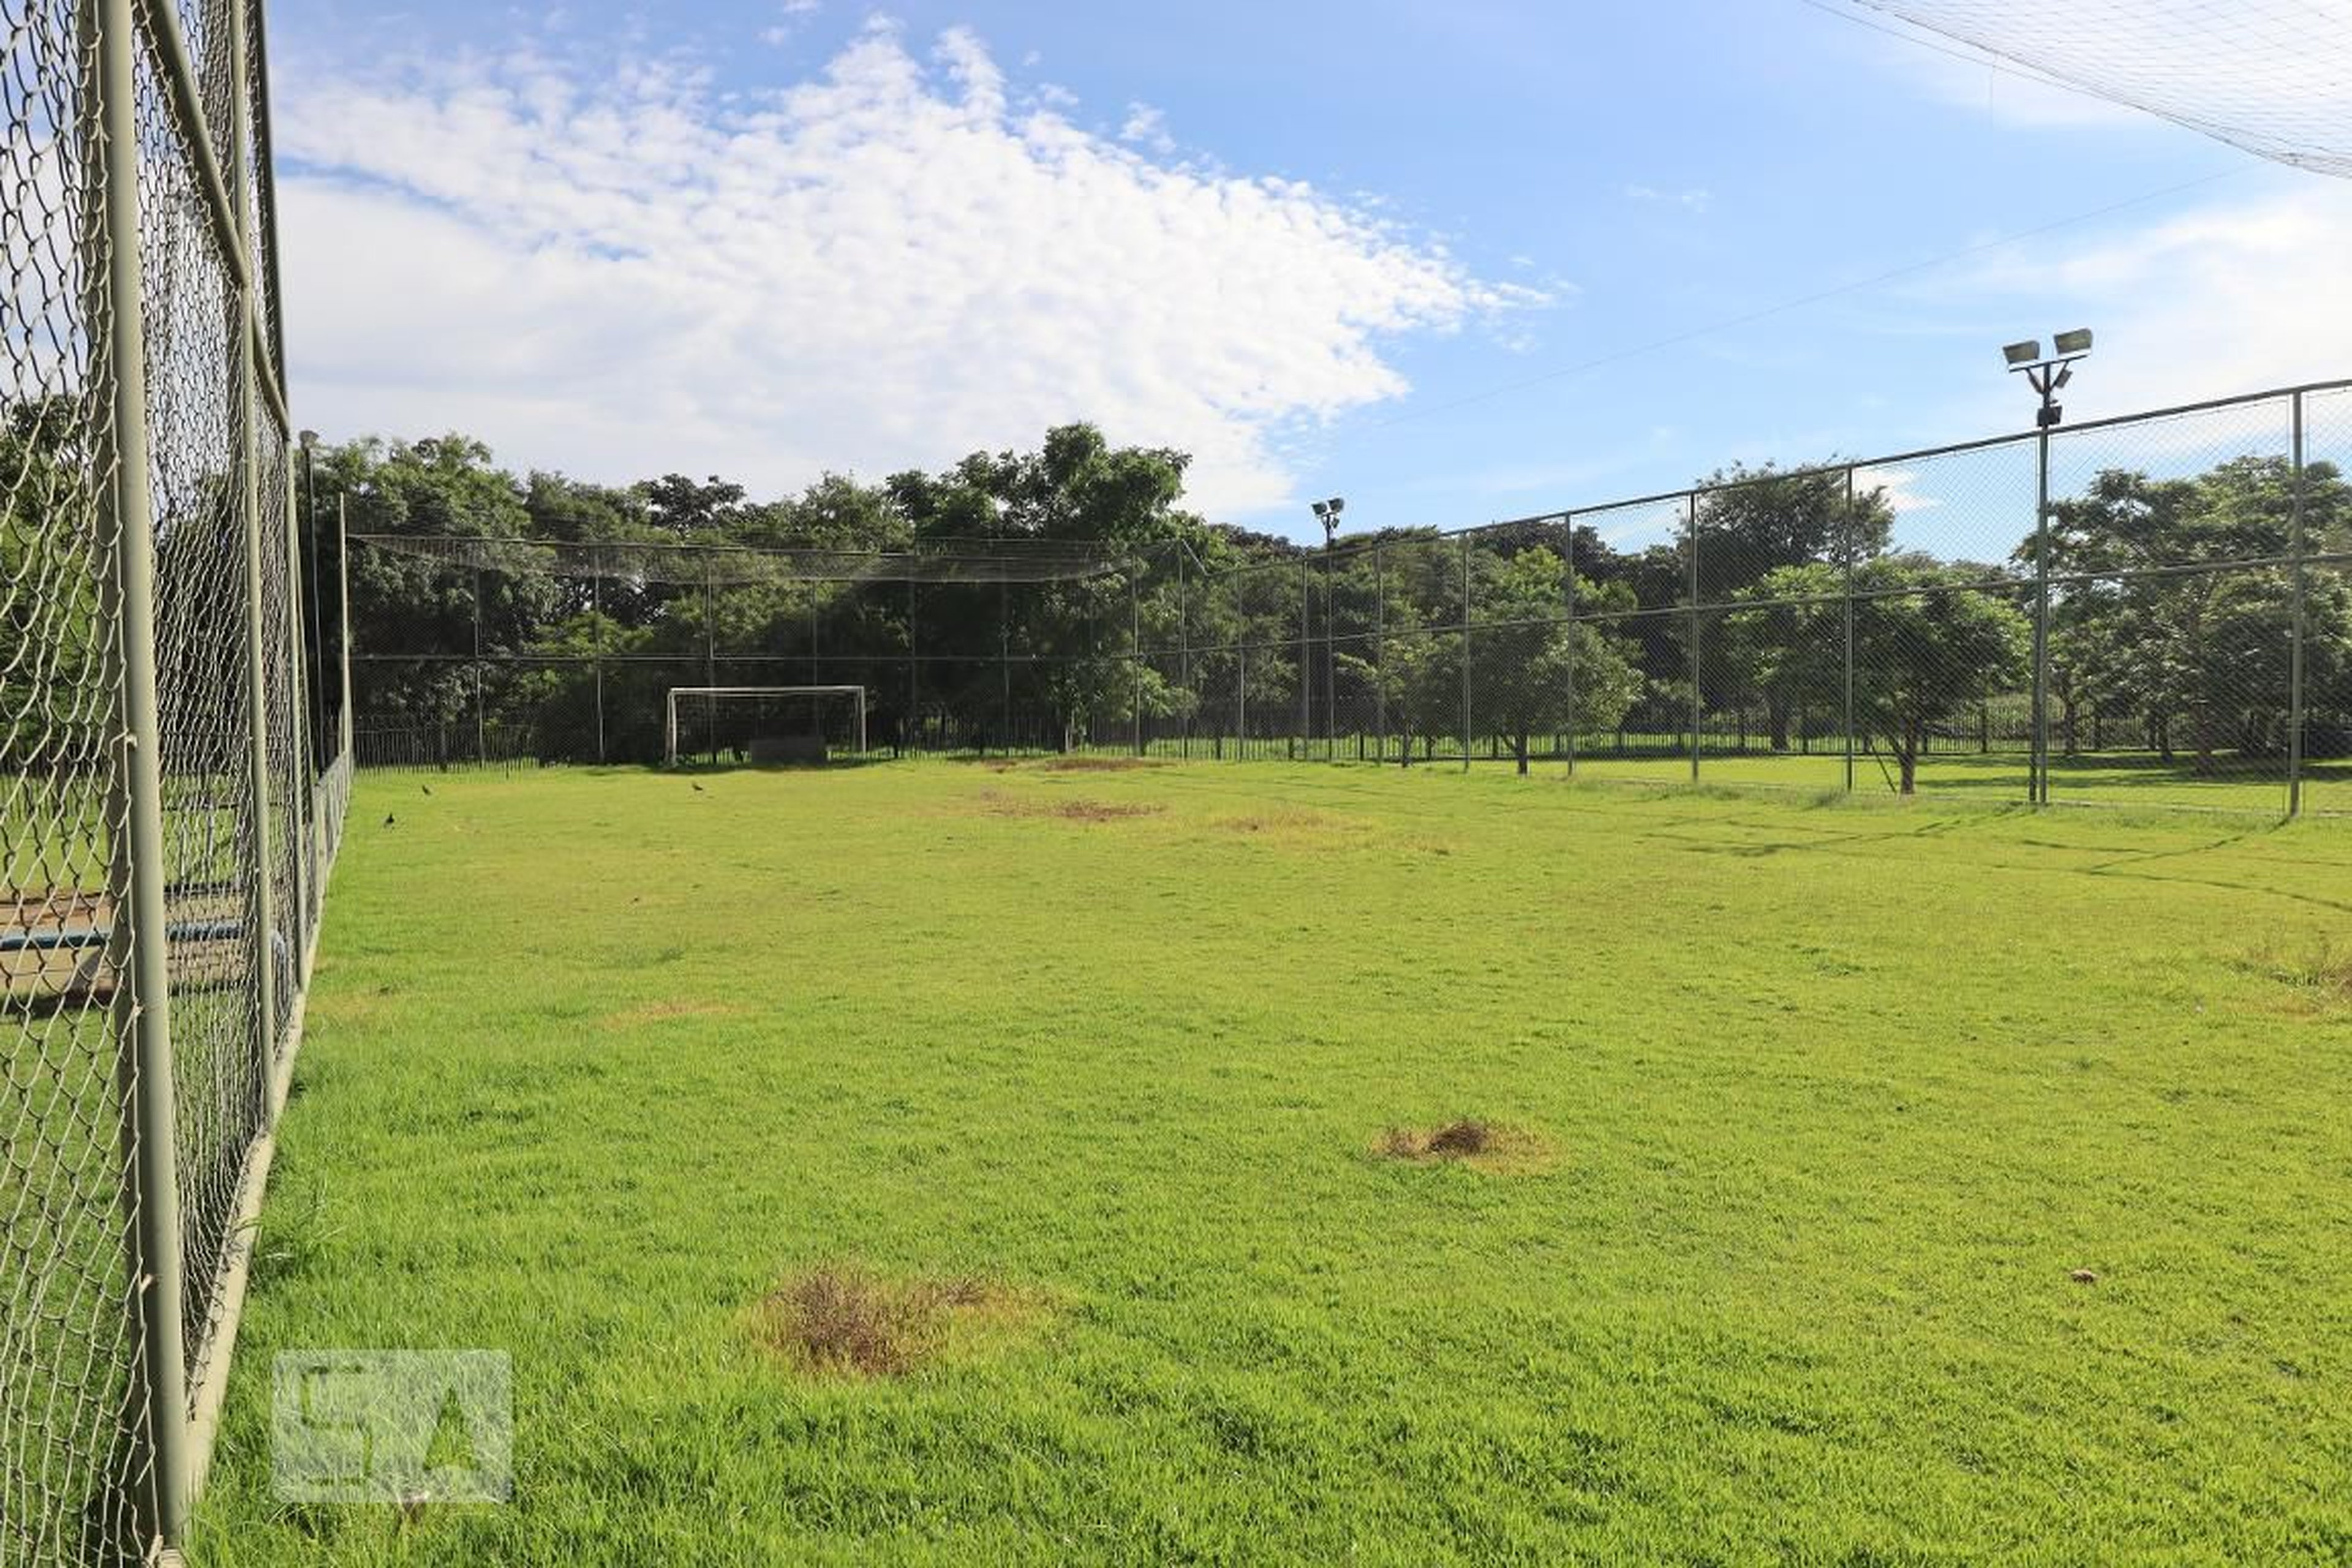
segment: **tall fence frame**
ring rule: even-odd
[[[10,884],[0,914],[0,1568],[158,1561],[180,1548],[217,1428],[262,1194],[301,1031],[305,994],[352,778],[347,678],[323,682],[325,584],[302,585],[318,520],[299,505],[284,370],[263,0],[4,0],[13,70],[0,89],[12,182],[0,340],[9,378],[0,442],[0,853]]]
[[[1173,757],[1556,766],[1576,779],[1784,785],[1819,794],[1962,794],[1999,803],[2205,808],[2284,816],[2352,813],[2352,385],[2337,380],[1816,467],[1738,473],[1718,482],[1454,530],[1398,528],[1300,547],[1171,535],[1118,544],[1081,592],[919,582],[880,553],[434,535],[352,535],[359,552],[444,562],[445,582],[404,584],[441,621],[387,622],[399,603],[379,595],[356,668],[361,766],[655,762],[662,686],[856,681],[875,695],[877,754],[1010,755],[1062,750]],[[681,584],[625,646],[611,633],[614,552],[641,557],[646,580]],[[518,605],[562,578],[595,634],[535,640]],[[763,555],[807,593],[787,615],[732,597]],[[1024,541],[942,541],[979,556]]]
[[[1643,782],[1773,784],[1767,769],[1727,764],[1790,749],[1745,728],[1764,705],[1730,695],[1725,647],[1770,616],[1802,610],[1823,636],[1810,706],[1830,765],[1790,781],[1811,792],[1866,793],[1874,766],[1902,794],[1957,787],[1926,763],[1966,750],[1963,709],[1978,709],[1985,754],[2015,752],[2014,775],[1985,794],[2041,806],[2093,802],[2301,814],[2351,812],[2342,605],[2352,562],[2342,476],[2352,468],[2352,383],[2326,382],[1665,492],[1446,531],[1394,531],[1213,572],[1190,558],[1175,576],[1184,616],[1176,636],[1135,656],[1183,670],[1222,658],[1237,674],[1229,696],[1202,694],[1130,749],[1098,736],[1097,748],[1217,758],[1278,756],[1416,763],[1556,763],[1570,775]],[[2129,594],[2162,583],[2265,587],[2276,599],[2255,629],[2273,636],[2276,672],[2231,668],[2229,648],[2205,650],[2214,691],[2179,700],[2192,710],[2232,709],[2228,724],[2205,721],[2173,787],[2142,794],[2120,773],[2158,761],[2080,742],[2063,644],[2103,592]],[[2020,657],[2004,688],[1929,704],[1914,737],[1889,736],[1888,645],[1873,626],[1916,601],[1998,601],[2012,611]],[[2272,463],[2267,511],[2190,543],[2189,554],[2124,542],[2084,520],[2135,458],[2152,458],[2148,493]],[[1739,545],[1714,530],[1744,492],[1809,486],[1824,527],[1811,553],[1777,564],[1816,569],[1807,592],[1717,589]],[[1575,719],[1586,632],[1634,629],[1675,656],[1647,662],[1643,742],[1598,733]],[[2004,484],[1966,500],[1977,532],[1927,523],[1953,499],[1906,495],[1885,503],[1874,543],[1858,520],[1923,468],[1995,460],[2007,468]],[[1476,574],[1530,547],[1549,551],[1561,568],[1556,604],[1497,610]],[[1636,598],[1608,604],[1589,574],[1591,531],[1626,522],[1652,545]],[[1483,662],[1478,646],[1537,632],[1548,647],[1515,670]],[[1424,689],[1409,703],[1400,696],[1398,645],[1444,649],[1421,665]],[[2261,743],[2211,744],[2203,729],[2251,730],[2245,711],[2268,711]],[[1535,742],[1496,713],[1517,706],[1552,710]],[[1958,693],[1972,683],[1921,658],[1927,679]],[[2113,703],[2098,714],[2109,731],[2149,714]],[[1228,640],[1200,631],[1222,617],[1257,634]],[[2336,590],[2325,640],[2315,595],[2324,582]],[[1399,625],[1399,580],[1422,583],[1419,594]],[[2325,642],[2332,657],[2327,704],[2314,652]],[[1557,698],[1519,705],[1517,686],[1544,684]],[[1297,629],[1287,634],[1272,598],[1297,605]],[[1350,583],[1369,602],[1351,623],[1344,608]],[[2118,617],[2093,629],[2120,643]],[[2053,462],[2074,480],[2051,486]]]

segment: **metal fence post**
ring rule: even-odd
[[[1324,685],[1326,761],[1337,761],[1336,608],[1336,576],[1332,538],[1327,535],[1324,561],[1325,596],[1324,661]]]
[[[1375,626],[1371,664],[1375,699],[1377,740],[1375,761],[1385,762],[1386,721],[1385,699],[1387,677],[1385,663],[1385,593],[1384,542],[1376,539],[1373,548],[1375,573]]]
[[[473,634],[473,668],[475,692],[474,713],[478,764],[487,765],[485,668],[483,658],[483,571],[478,566],[473,573],[474,602]]]
[[[255,392],[257,377],[253,283],[249,280],[240,293],[236,317],[238,376],[235,420],[242,483],[238,498],[246,568],[246,660],[251,724],[248,767],[251,794],[251,886],[247,902],[250,956],[257,1002],[254,1051],[259,1114],[265,1126],[271,1115],[278,1009],[277,964],[273,946],[284,913],[276,907],[269,744],[273,721],[268,679],[268,626],[257,463],[259,430]],[[231,142],[238,149],[248,145],[247,59],[243,6],[229,7],[228,49],[231,70]],[[228,184],[240,241],[248,258],[252,254],[248,164],[241,155],[229,160]]]
[[[1000,653],[1001,721],[1003,744],[1009,756],[1013,750],[1013,717],[1011,668],[1009,585],[1000,578]]]
[[[1311,700],[1312,686],[1311,667],[1310,580],[1307,558],[1302,553],[1299,562],[1298,585],[1299,598],[1299,637],[1297,667],[1299,709],[1297,737],[1292,754],[1298,757],[1307,756],[1312,737]]]
[[[341,751],[348,756],[353,751],[355,699],[352,679],[352,625],[350,605],[349,559],[346,497],[338,492],[338,533],[339,590],[341,601],[340,644],[341,704],[339,741]]]
[[[1143,678],[1139,591],[1134,574],[1130,569],[1129,575],[1130,605],[1130,674],[1131,720],[1134,754],[1144,755],[1145,744],[1143,730]]]
[[[1181,725],[1179,755],[1189,761],[1192,735],[1198,706],[1198,695],[1193,687],[1190,659],[1189,591],[1186,565],[1187,549],[1180,540],[1176,546],[1179,616],[1179,661]]]
[[[2032,735],[2029,777],[2030,803],[2041,807],[2050,803],[2047,694],[2052,602],[2049,485],[2051,427],[2045,421],[2038,428],[2035,528],[2035,610],[2032,628]]]
[[[705,636],[705,686],[715,688],[718,684],[715,658],[716,627],[715,591],[710,557],[705,556],[702,563],[703,614]],[[716,703],[707,701],[704,705],[706,735],[709,747],[711,763],[715,766],[719,761]]]
[[[1855,588],[1858,545],[1854,503],[1854,470],[1849,467],[1845,472],[1846,510],[1843,532],[1843,665],[1842,726],[1843,737],[1844,792],[1851,796],[1856,786],[1855,638]]]
[[[2289,712],[2288,726],[2288,816],[2302,815],[2305,737],[2305,669],[2309,553],[2305,515],[2306,484],[2305,408],[2304,393],[2298,389],[2292,401],[2293,498],[2291,520],[2292,585]]]
[[[92,176],[88,255],[105,258],[89,279],[93,331],[101,321],[107,337],[94,367],[108,396],[95,440],[101,523],[114,557],[100,585],[116,630],[109,645],[115,700],[110,817],[121,826],[110,854],[109,889],[114,911],[108,953],[118,978],[112,1017],[130,1182],[129,1274],[134,1294],[144,1410],[140,1439],[150,1468],[150,1485],[133,1499],[143,1540],[178,1545],[184,1533],[190,1479],[183,1261],[168,966],[166,892],[156,658],[155,588],[140,221],[135,26],[131,0],[86,0],[79,15],[83,58],[94,60],[91,105],[83,121]]]
[[[601,605],[602,550],[600,545],[591,545],[592,674],[593,678],[597,761],[601,765],[607,761],[604,688],[604,619]]]
[[[292,752],[297,763],[294,797],[288,805],[298,847],[294,858],[296,939],[294,945],[298,963],[307,956],[310,938],[316,929],[318,867],[317,823],[312,787],[316,777],[309,692],[297,690],[289,692],[288,712],[295,731]],[[287,680],[300,683],[305,669],[299,585],[304,576],[296,517],[293,468],[289,459],[285,471],[280,517],[287,547],[284,596]],[[278,443],[281,457],[287,456],[284,442]]]
[[[1702,717],[1701,676],[1701,631],[1699,609],[1699,545],[1697,527],[1698,493],[1695,490],[1686,494],[1686,537],[1689,607],[1688,633],[1690,692],[1689,710],[1690,780],[1695,785],[1700,778],[1700,731]]]
[[[1246,718],[1247,710],[1246,626],[1244,622],[1242,639],[1236,644],[1237,664],[1237,686],[1236,727],[1234,754],[1236,760],[1241,760],[1244,754],[1246,740]]]
[[[1572,780],[1576,773],[1579,716],[1577,684],[1577,605],[1573,511],[1560,515],[1564,531],[1563,552],[1563,583],[1566,633],[1566,651],[1563,663],[1566,702],[1566,758],[1568,776]]]
[[[1459,557],[1462,589],[1460,642],[1463,772],[1468,773],[1472,767],[1473,726],[1471,653],[1472,637],[1470,628],[1472,595],[1469,533],[1459,534]]]

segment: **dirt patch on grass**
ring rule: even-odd
[[[1338,830],[1352,826],[1347,819],[1303,808],[1274,806],[1246,814],[1215,818],[1214,826],[1230,832],[1247,835],[1276,834]]]
[[[1076,797],[1063,799],[1005,795],[992,790],[983,791],[979,797],[985,811],[997,816],[1050,818],[1092,823],[1127,820],[1162,814],[1168,809],[1164,804],[1112,802]]]
[[[2297,992],[2306,1002],[2327,1007],[2352,1006],[2352,943],[2327,935],[2298,942],[2274,937],[2252,952],[2243,962],[2243,966]]]
[[[1373,1150],[1381,1159],[1418,1164],[1458,1163],[1492,1173],[1522,1173],[1547,1169],[1555,1162],[1549,1142],[1530,1130],[1476,1118],[1460,1118],[1427,1129],[1396,1126],[1385,1130]]]
[[[935,1362],[956,1359],[997,1348],[1033,1331],[1045,1316],[1046,1304],[1040,1295],[974,1277],[890,1279],[855,1264],[823,1265],[785,1280],[761,1300],[753,1311],[753,1336],[761,1344],[805,1374],[875,1378],[902,1376]]]
[[[739,1005],[696,999],[669,999],[642,1004],[604,1016],[600,1021],[603,1027],[623,1028],[681,1018],[705,1018],[740,1016],[746,1010]]]
[[[1041,771],[1048,773],[1121,773],[1167,766],[1166,763],[1158,759],[1137,757],[1057,757],[1038,764]]]
[[[1023,772],[1053,773],[1123,773],[1173,765],[1168,760],[1129,756],[1112,757],[1059,756],[1041,760],[1011,758],[983,760],[978,764],[992,774]]]

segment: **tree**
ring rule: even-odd
[[[1854,491],[1848,468],[1832,466],[1783,472],[1768,464],[1755,470],[1736,465],[1702,479],[1697,506],[1696,584],[1700,605],[1717,605],[1755,596],[1747,591],[1774,571],[1811,563],[1832,565],[1875,558],[1887,551],[1895,515],[1883,486]],[[1805,693],[1784,677],[1768,678],[1759,645],[1734,637],[1705,672],[1705,697],[1715,706],[1751,689],[1763,700],[1769,746],[1778,752],[1790,748],[1790,717]]]
[[[2275,752],[2284,745],[2294,616],[2293,569],[2280,561],[2293,547],[2297,492],[2295,467],[2284,456],[2249,456],[2229,460],[2190,479],[2158,480],[2133,470],[2104,470],[2082,498],[2053,503],[2050,570],[2064,580],[2053,602],[2052,681],[2066,750],[2075,747],[2078,710],[2116,708],[2139,713],[2150,748],[2170,763],[2182,724],[2200,775],[2218,772],[2221,752]],[[2305,674],[2309,689],[2326,699],[2352,650],[2352,618],[2337,584],[2313,573],[2305,610]],[[2313,462],[2302,473],[2303,525],[2309,548],[2316,549],[2352,515],[2352,496],[2332,465]],[[2038,542],[2029,538],[2016,554],[2032,564]]]
[[[1459,724],[1465,640],[1474,730],[1507,740],[1521,775],[1529,769],[1532,737],[1538,733],[1615,728],[1642,689],[1642,679],[1615,641],[1591,624],[1565,620],[1566,567],[1553,550],[1536,546],[1507,558],[1479,547],[1470,556],[1475,616],[1468,632],[1420,637],[1403,643],[1404,705],[1424,734],[1444,733]],[[1599,608],[1602,591],[1579,580],[1579,603]]]
[[[1855,722],[1864,734],[1882,737],[1897,763],[1901,794],[1916,793],[1917,763],[1934,730],[1993,694],[2016,688],[2028,675],[2032,630],[2024,616],[2001,594],[1984,591],[1982,569],[1905,553],[1877,556],[1854,568],[1853,615]],[[1759,652],[1765,679],[1801,689],[1833,689],[1843,685],[1844,573],[1837,566],[1816,563],[1779,567],[1752,584],[1742,596],[1759,605],[1726,617]]]
[[[97,761],[98,738],[112,715],[108,693],[91,694],[107,677],[108,631],[99,618],[100,585],[113,565],[101,552],[89,448],[87,411],[78,400],[60,395],[14,403],[0,415],[0,752],[9,767],[69,767]]]

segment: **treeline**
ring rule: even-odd
[[[650,760],[659,754],[662,692],[672,685],[825,680],[868,686],[885,744],[953,748],[1200,733],[1240,738],[1380,734],[1407,757],[1467,733],[1521,761],[1556,750],[1565,735],[1692,742],[1693,725],[1761,751],[1798,748],[1845,731],[1895,761],[1906,789],[1937,739],[1974,729],[2032,687],[2033,538],[1995,561],[1948,561],[1895,548],[1895,510],[1883,489],[1853,488],[1844,470],[1724,470],[1699,481],[1696,560],[1674,541],[1622,551],[1587,527],[1533,521],[1444,540],[1428,529],[1349,535],[1337,553],[1207,521],[1182,508],[1183,454],[1110,445],[1090,426],[1055,428],[1035,452],[975,454],[940,473],[908,471],[873,485],[830,474],[794,497],[761,502],[730,481],[671,475],[624,489],[502,470],[476,440],[362,441],[320,452],[318,494],[345,496],[353,533],[904,552],[994,540],[1104,545],[1150,563],[1146,574],[1022,584],[683,583],[467,571],[393,552],[355,549],[349,563],[361,725],[456,728],[494,721],[541,760]],[[2207,771],[2285,745],[2295,603],[2304,604],[2302,685],[2310,752],[2338,755],[2352,745],[2352,599],[2342,568],[2287,562],[2299,532],[2308,555],[2347,549],[2347,488],[2325,464],[2296,474],[2283,458],[2246,457],[2179,480],[2119,470],[2053,510],[2048,681],[2057,743],[2067,750],[2128,745]]]

